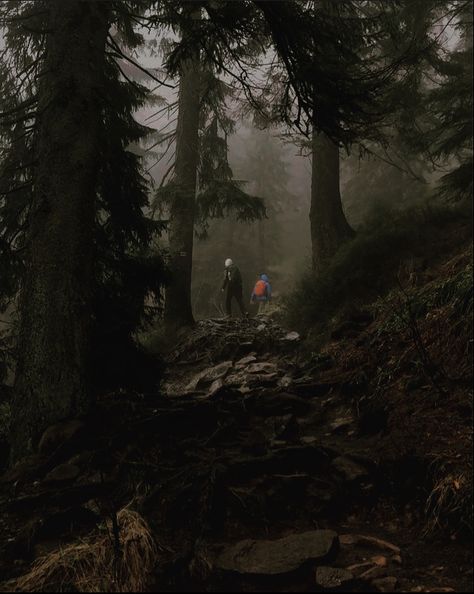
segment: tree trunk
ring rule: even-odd
[[[255,261],[258,267],[257,274],[267,273],[266,267],[267,263],[266,248],[266,242],[265,223],[264,219],[259,219],[257,222],[257,247],[258,253]],[[264,197],[265,190],[262,186],[262,181],[260,177],[257,181],[256,191],[256,195],[260,197]]]
[[[264,220],[260,219],[257,223],[258,227],[258,252],[256,261],[258,264],[259,269],[255,272],[258,274],[266,273],[266,245],[265,224]]]
[[[312,258],[313,269],[317,274],[321,272],[343,243],[354,236],[354,232],[347,222],[343,211],[340,193],[339,150],[336,144],[323,133],[318,134],[313,132],[313,141],[312,174],[310,220],[311,224]]]
[[[86,375],[91,320],[91,300],[94,254],[93,243],[96,184],[100,144],[101,116],[100,99],[102,92],[106,38],[108,30],[108,3],[76,0],[55,0],[49,3],[50,11],[43,78],[40,84],[38,118],[38,164],[35,174],[25,275],[20,302],[21,319],[18,352],[18,359],[12,415],[12,460],[16,461],[34,450],[43,431],[50,425],[85,412],[90,404]]]
[[[178,124],[177,128],[175,174],[174,178],[176,193],[171,206],[169,236],[170,262],[173,276],[166,290],[165,305],[165,320],[168,325],[174,327],[186,326],[194,323],[191,300],[192,267],[198,158],[198,142],[200,99],[199,55],[182,63],[180,75]]]

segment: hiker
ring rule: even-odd
[[[271,287],[268,276],[265,274],[260,274],[258,279],[254,287],[251,297],[250,303],[252,304],[256,302],[258,303],[258,313],[265,311],[267,305],[271,300]]]
[[[224,282],[222,288],[223,293],[227,288],[226,299],[226,310],[227,316],[231,317],[232,313],[231,308],[231,304],[232,298],[235,298],[239,306],[241,312],[243,316],[248,317],[248,313],[245,308],[243,301],[242,276],[239,269],[230,258],[225,260]]]

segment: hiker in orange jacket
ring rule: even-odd
[[[259,306],[259,313],[265,310],[267,304],[271,301],[271,297],[272,291],[268,276],[265,274],[261,274],[259,278],[255,284],[250,300],[251,304],[257,302]]]

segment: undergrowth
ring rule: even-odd
[[[470,225],[470,215],[465,208],[442,205],[433,205],[398,213],[392,217],[375,220],[359,230],[355,238],[342,246],[326,270],[316,278],[310,271],[303,276],[292,294],[286,299],[285,310],[287,321],[293,327],[303,330],[310,328],[317,331],[327,327],[331,320],[352,306],[365,306],[376,301],[387,294],[397,284],[402,267],[407,275],[426,267],[428,262],[440,257],[448,247],[439,237],[446,235],[447,226]],[[451,287],[447,286],[446,293]]]
[[[34,592],[43,591],[111,592],[138,592],[145,591],[151,574],[157,562],[158,551],[149,527],[140,515],[128,508],[123,508],[117,515],[119,541],[114,544],[113,527],[109,521],[98,531],[79,541],[68,544],[47,554],[36,561],[28,573],[15,580],[8,583],[8,591]]]

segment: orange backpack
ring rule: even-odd
[[[266,295],[266,291],[267,287],[266,288],[267,283],[266,282],[262,280],[258,280],[255,286],[254,291],[255,296],[259,297],[263,297]]]

